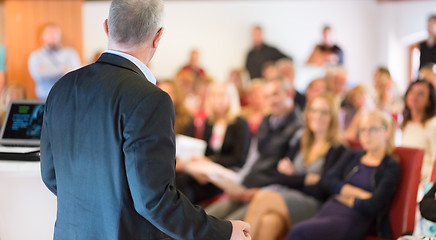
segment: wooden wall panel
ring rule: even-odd
[[[82,44],[82,0],[7,0],[4,2],[5,8],[5,23],[7,60],[7,78],[9,83],[19,83],[26,87],[29,98],[36,98],[34,87],[34,82],[29,73],[28,69],[27,60],[31,52],[36,49],[41,47],[41,42],[40,38],[42,27],[49,22],[58,24],[62,30],[62,44],[76,49],[81,57],[83,63]]]

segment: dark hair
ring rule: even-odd
[[[436,20],[436,14],[433,14],[429,16],[428,19],[429,20],[434,19],[432,20]]]
[[[406,101],[408,95],[412,87],[417,84],[424,84],[428,87],[429,91],[428,105],[427,106],[426,105],[424,118],[423,118],[421,123],[424,124],[429,119],[436,115],[436,92],[434,87],[432,83],[424,79],[420,79],[416,81],[411,83],[408,88],[405,94],[404,101]],[[407,105],[407,103],[406,102],[403,113],[403,117],[404,119],[402,124],[401,127],[404,128],[411,119],[411,114],[410,109]]]

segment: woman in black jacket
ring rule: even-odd
[[[333,95],[327,94],[316,97],[310,101],[304,113],[306,121],[301,139],[294,145],[290,148],[290,152],[287,154],[288,158],[282,159],[279,163],[275,178],[276,185],[272,185],[257,193],[254,198],[249,207],[245,220],[251,224],[251,234],[254,239],[260,239],[265,240],[272,239],[276,239],[287,232],[291,225],[311,217],[315,214],[322,202],[326,201],[327,195],[320,187],[319,181],[325,174],[336,162],[345,149],[340,143],[340,138],[338,132],[338,105]]]
[[[204,124],[203,139],[207,144],[206,150],[204,156],[196,156],[186,161],[178,160],[177,165],[176,180],[177,188],[183,192],[195,205],[222,193],[222,190],[209,182],[208,176],[200,173],[194,173],[187,170],[188,165],[194,162],[211,161],[230,169],[236,170],[242,167],[245,162],[246,156],[248,152],[250,137],[250,132],[248,124],[246,120],[240,116],[240,106],[239,97],[236,89],[233,84],[226,82],[219,82],[211,84],[208,88],[208,93],[206,97],[205,108],[208,116]],[[187,134],[192,136],[193,130],[193,122],[187,129]]]
[[[364,151],[350,151],[344,154],[340,161],[327,175],[322,181],[322,188],[335,196],[324,204],[322,208],[313,219],[295,225],[288,236],[288,239],[297,240],[323,239],[340,240],[350,239],[357,240],[364,238],[371,223],[375,221],[377,235],[384,238],[391,238],[391,232],[388,215],[389,206],[400,180],[400,168],[398,162],[389,155],[393,149],[393,142],[392,125],[390,117],[380,111],[374,111],[363,116],[359,125],[359,139]]]

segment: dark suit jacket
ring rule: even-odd
[[[141,71],[129,60],[113,54],[105,53],[95,63],[68,74],[59,81],[53,88],[47,99],[41,141],[41,172],[44,183],[57,197],[58,210],[55,228],[54,239],[171,239],[229,239],[232,231],[231,223],[208,216],[203,210],[190,204],[188,200],[178,192],[174,186],[175,165],[174,122],[174,110],[169,96],[147,80]]]

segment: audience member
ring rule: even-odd
[[[391,75],[389,70],[385,67],[378,67],[374,73],[373,78],[373,86],[376,91],[377,91],[378,86],[380,86],[380,82],[385,79],[391,79]]]
[[[360,119],[364,113],[369,111],[374,110],[374,103],[372,99],[369,94],[367,87],[363,85],[358,85],[348,91],[345,97],[341,111],[341,126],[344,133],[344,139],[351,140],[357,139],[358,127]]]
[[[325,26],[322,31],[322,41],[320,44],[316,45],[309,58],[306,63],[308,64],[312,64],[323,67],[334,65],[343,65],[344,59],[343,52],[340,47],[336,44],[334,42],[332,31],[330,26]]]
[[[36,84],[36,96],[41,99],[46,99],[51,88],[64,74],[80,67],[81,65],[80,59],[78,54],[74,49],[67,47],[61,47],[61,29],[56,24],[50,23],[44,26],[42,33],[42,40],[43,46],[39,49],[31,53],[28,61],[29,71]]]
[[[191,161],[212,161],[221,165],[227,168],[236,169],[241,168],[245,161],[249,146],[250,138],[250,132],[246,120],[240,117],[240,109],[239,98],[236,89],[233,84],[226,82],[218,82],[210,85],[206,99],[207,120],[205,122],[204,130],[202,139],[207,142],[205,157],[192,158]],[[178,170],[176,178],[177,187],[194,203],[196,204],[209,199],[221,193],[221,190],[211,183],[206,175],[193,175],[184,171],[185,165],[191,163],[183,161],[178,161],[177,166]]]
[[[294,66],[293,60],[284,58],[285,59],[282,59],[278,60],[276,64],[280,75],[287,80],[290,86],[290,95],[294,100],[294,104],[297,106],[303,111],[305,107],[306,100],[305,96],[297,91],[294,86],[295,71]]]
[[[378,83],[375,87],[376,96],[375,100],[375,104],[377,108],[388,113],[392,115],[397,122],[398,120],[398,116],[403,110],[404,106],[402,102],[397,93],[397,89],[393,80],[389,77],[382,75],[378,81]]]
[[[247,91],[247,105],[242,108],[242,114],[248,122],[252,138],[256,137],[259,126],[263,118],[267,114],[265,103],[265,97],[264,88],[266,83],[261,79],[253,79],[249,84]]]
[[[429,63],[436,63],[436,15],[433,15],[428,18],[427,25],[428,38],[426,40],[419,43],[420,56],[420,60],[419,69],[420,69]]]
[[[6,56],[5,49],[1,44],[0,47],[0,91],[1,93],[6,85],[6,78],[5,74],[6,68]]]
[[[168,81],[161,81],[156,84],[169,95],[173,103],[175,111],[175,121],[174,126],[175,134],[187,134],[188,129],[188,125],[192,122],[192,117],[188,111],[185,106],[185,99],[181,91],[174,81],[166,80]]]
[[[338,116],[338,104],[333,96],[329,94],[325,94],[315,98],[308,103],[308,107],[304,113],[306,121],[304,125],[304,131],[302,136],[295,146],[292,147],[286,157],[279,162],[278,168],[277,181],[280,185],[273,185],[267,190],[256,193],[253,200],[250,204],[245,221],[251,224],[251,233],[253,239],[258,239],[265,240],[269,239],[274,240],[284,235],[288,231],[291,226],[308,219],[315,214],[322,202],[326,200],[328,195],[320,188],[319,181],[338,160],[345,149],[340,143]]]
[[[420,69],[419,74],[419,79],[425,79],[432,83],[435,88],[436,88],[436,63],[428,63]]]
[[[344,98],[347,91],[347,76],[348,74],[344,67],[339,66],[328,70],[326,74],[325,78],[327,85],[327,89],[330,91],[336,96],[338,101],[342,102]]]
[[[355,151],[351,150],[343,154],[340,160],[321,182],[323,188],[335,197],[326,202],[314,218],[299,223],[293,227],[287,239],[298,240],[322,239],[327,238],[331,240],[341,239],[363,239],[373,221],[376,222],[376,232],[379,237],[392,238],[388,213],[389,206],[400,180],[400,167],[397,161],[390,154],[394,147],[394,130],[392,126],[391,117],[380,111],[376,111],[364,115],[359,124],[359,139],[364,151]]]
[[[247,96],[246,89],[248,83],[246,73],[244,70],[238,69],[233,69],[230,71],[229,78],[229,82],[233,83],[235,86],[238,92],[240,99],[241,107],[243,107],[247,105],[248,104],[247,100]]]
[[[206,119],[208,114],[205,109],[205,104],[208,90],[209,86],[214,80],[208,76],[204,76],[206,77],[201,77],[197,79],[195,86],[194,84],[192,93],[187,96],[185,100],[185,105],[193,117],[194,119],[194,137],[201,139],[203,137],[204,125]]]
[[[258,78],[262,77],[262,68],[263,64],[269,61],[273,61],[274,62],[278,60],[287,56],[275,48],[268,45],[264,43],[263,34],[263,29],[259,26],[254,26],[252,29],[252,36],[253,46],[247,55],[246,62],[245,66],[249,73],[251,79]]]
[[[182,70],[191,70],[194,74],[196,78],[203,77],[207,76],[205,70],[201,67],[199,59],[199,54],[198,50],[194,49],[190,52],[190,55],[188,63],[184,66],[183,65]]]
[[[280,77],[280,73],[278,68],[275,62],[271,61],[267,61],[269,62],[265,62],[262,66],[262,78],[266,80],[268,80],[278,78]]]
[[[327,92],[327,86],[326,82],[324,78],[319,78],[312,80],[308,85],[305,92],[305,97],[307,102],[309,102],[311,101],[318,96],[323,94]]]
[[[193,71],[189,69],[180,69],[176,74],[175,78],[174,79],[175,83],[179,86],[185,98],[192,94],[193,94],[194,89],[194,85],[196,81],[196,77]]]
[[[22,85],[15,83],[16,84],[11,84],[6,86],[2,91],[0,97],[0,107],[1,105],[0,112],[0,126],[3,124],[8,104],[9,104],[11,100],[22,100],[27,98],[27,94],[25,89]]]
[[[403,114],[402,131],[402,140],[401,145],[410,147],[421,148],[425,150],[421,176],[421,181],[428,181],[430,176],[434,161],[436,157],[436,95],[434,86],[425,80],[419,80],[410,84],[405,94],[405,106]]]
[[[298,109],[293,108],[293,104],[288,104],[293,100],[288,97],[289,88],[284,79],[274,79],[266,82],[264,89],[266,96],[266,100],[271,114],[264,117],[259,127],[257,137],[258,142],[257,146],[259,157],[256,159],[251,168],[242,181],[247,190],[237,195],[228,194],[229,197],[221,200],[213,204],[206,209],[207,212],[219,218],[243,219],[249,203],[256,192],[262,187],[276,183],[274,175],[277,171],[277,165],[279,160],[283,158],[290,148],[290,142],[298,136],[302,125],[301,113]]]

